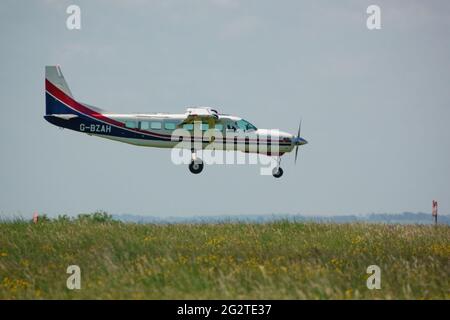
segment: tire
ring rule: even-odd
[[[189,168],[190,172],[194,174],[198,174],[202,172],[204,166],[202,161],[198,159],[196,161],[192,161],[189,166]]]
[[[280,166],[279,168],[274,168],[272,172],[273,176],[276,178],[280,178],[283,174],[283,170]]]

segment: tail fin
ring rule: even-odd
[[[46,81],[45,79],[46,95],[46,116],[55,116],[67,118],[71,117],[70,115],[74,113],[73,110],[69,109],[60,101],[58,101],[56,95],[61,94],[61,90],[65,100],[72,100],[73,103],[81,105],[89,109],[99,113],[107,113],[107,111],[75,100],[66,82],[59,66],[45,66],[45,73]]]
[[[45,68],[45,72],[46,80],[50,81],[53,85],[57,86],[60,89],[67,95],[73,98],[72,94],[67,84],[61,71],[60,66],[46,66]]]
[[[66,95],[73,99],[73,97],[68,85],[67,84],[61,71],[60,66],[45,66],[45,79],[46,77],[45,83],[46,91],[50,91],[50,87],[54,86],[61,90]],[[46,94],[46,115],[59,114],[64,112],[60,106],[60,104],[55,102],[55,99]],[[47,83],[50,82],[51,84]]]

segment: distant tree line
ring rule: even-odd
[[[65,214],[59,215],[55,218],[50,218],[47,214],[43,214],[38,216],[38,223],[49,222],[84,222],[88,223],[92,222],[97,223],[109,223],[115,221],[112,216],[105,211],[96,211],[92,213],[83,213],[79,214],[75,217],[71,217]]]

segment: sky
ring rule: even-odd
[[[110,213],[164,216],[271,214],[338,215],[413,211],[431,212],[432,199],[439,200],[440,213],[450,213],[450,3],[446,0],[418,1],[344,0],[340,1],[196,0],[66,1],[62,0],[20,1],[0,1],[0,115],[2,122],[0,129],[0,218],[15,215],[30,217],[34,211],[52,216],[105,210]],[[44,121],[44,66],[59,64],[76,99],[114,112],[166,112],[181,113],[189,106],[214,106],[224,113],[240,116],[260,128],[274,128],[295,133],[302,117],[302,136],[310,142],[301,148],[297,165],[292,153],[283,156],[281,164],[285,175],[279,179],[261,175],[258,165],[206,166],[201,175],[192,175],[186,166],[171,163],[170,150],[138,147],[57,128]],[[66,8],[73,3],[81,8],[81,30],[68,30]],[[381,8],[381,30],[368,30],[366,8],[373,3]]]

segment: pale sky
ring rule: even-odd
[[[31,217],[33,211],[70,215],[102,209],[115,214],[123,213],[162,216],[265,214],[283,213],[311,215],[360,214],[375,212],[431,211],[431,200],[437,199],[442,213],[450,213],[450,1],[417,1],[330,1],[199,0],[109,1],[14,1],[0,1],[1,66],[0,79],[1,118],[0,217],[19,214]],[[187,106],[215,106],[222,112],[241,116],[260,128],[273,128],[296,133],[299,119],[303,119],[302,136],[310,142],[300,150],[299,160],[295,167],[293,152],[282,157],[284,177],[261,176],[257,165],[207,166],[200,175],[193,176],[185,165],[177,166],[170,161],[170,150],[138,147],[93,137],[52,126],[44,120],[44,65],[59,64],[76,99],[116,112],[183,112]],[[72,3],[81,7],[81,30],[67,30],[66,9]],[[366,9],[372,3],[381,7],[381,30],[368,30]]]

